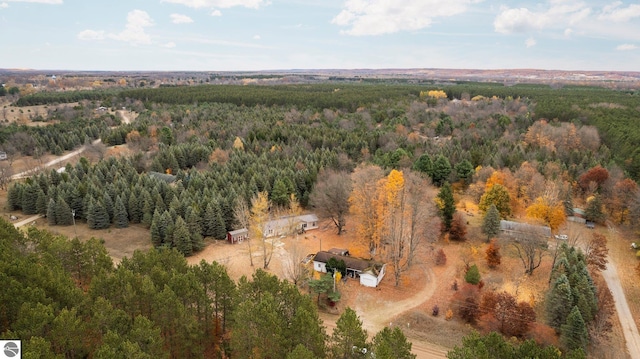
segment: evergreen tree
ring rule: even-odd
[[[100,201],[91,201],[89,206],[88,213],[87,223],[90,229],[105,229],[110,227],[109,217],[103,203]]]
[[[24,214],[37,214],[37,203],[38,195],[41,191],[38,185],[34,183],[26,184],[22,197],[22,203],[21,207]]]
[[[47,208],[47,221],[50,226],[53,226],[57,224],[56,219],[56,204],[54,200],[49,198],[49,202]]]
[[[37,214],[43,215],[47,215],[48,203],[47,195],[46,195],[42,190],[38,191],[38,194],[36,202],[36,208]]]
[[[482,232],[487,235],[487,242],[492,238],[496,236],[500,233],[500,214],[496,208],[495,204],[491,204],[485,215],[483,219],[482,226]]]
[[[139,200],[136,196],[132,194],[129,198],[127,205],[127,212],[129,216],[129,219],[131,223],[140,223],[142,219],[142,213],[140,209]]]
[[[218,208],[216,211],[214,220],[213,237],[216,239],[222,240],[226,238],[226,234],[227,232],[225,227],[225,223],[221,212]]]
[[[565,323],[570,311],[572,300],[571,288],[567,277],[565,274],[561,274],[555,281],[552,288],[547,296],[546,308],[548,324],[559,332],[563,324]]]
[[[155,211],[151,222],[150,229],[151,241],[155,248],[157,248],[161,246],[164,240],[161,221],[161,216],[158,211]]]
[[[398,327],[391,328],[386,327],[373,337],[372,350],[376,359],[415,359],[416,355],[411,353],[412,343],[408,341],[402,330]]]
[[[105,192],[102,201],[101,201],[106,212],[108,217],[109,223],[113,223],[114,217],[114,203],[113,198],[108,194],[110,193]]]
[[[355,311],[347,307],[336,323],[336,327],[331,337],[331,350],[333,358],[342,358],[346,359],[357,358],[362,358],[362,353],[369,350],[367,339],[367,332],[362,327],[362,322],[357,315]]]
[[[125,205],[120,196],[116,197],[116,201],[114,209],[114,223],[117,228],[124,228],[128,227],[129,223],[128,216]]]
[[[431,177],[433,172],[433,162],[430,157],[427,153],[423,153],[416,161],[413,166],[413,169],[422,173],[426,174]]]
[[[567,318],[566,323],[561,326],[561,342],[566,349],[570,350],[581,349],[586,350],[588,343],[588,333],[586,325],[577,306],[574,306]]]
[[[21,184],[15,184],[9,187],[7,196],[7,200],[8,210],[11,211],[17,210],[22,208],[22,188],[23,188]]]
[[[204,243],[202,235],[202,230],[199,222],[200,220],[197,210],[191,207],[187,208],[187,216],[185,220],[189,231],[191,235],[192,248],[194,252],[198,252],[204,248]]]
[[[442,185],[447,179],[451,173],[452,169],[451,165],[448,159],[444,155],[440,154],[436,159],[433,164],[433,170],[431,176],[433,183],[438,186]]]
[[[73,224],[73,215],[71,209],[67,203],[63,198],[59,196],[56,202],[55,210],[56,224],[64,226],[68,226]]]
[[[451,187],[449,183],[445,182],[441,188],[437,196],[439,212],[441,217],[443,226],[442,231],[447,233],[450,229],[453,218],[454,213],[456,212],[455,203]]]
[[[284,207],[288,206],[290,195],[289,190],[286,183],[284,179],[278,178],[274,183],[273,188],[271,194],[271,200],[276,206]]]
[[[604,213],[602,210],[602,201],[600,195],[596,194],[588,203],[587,207],[585,210],[585,214],[586,220],[591,221],[597,223],[604,223],[606,218]]]
[[[466,282],[471,284],[476,285],[480,282],[481,278],[478,267],[474,264],[467,270],[464,277]]]
[[[186,256],[190,256],[193,252],[191,238],[189,231],[185,222],[181,217],[178,217],[175,223],[175,226],[173,232],[173,243],[179,252]]]
[[[470,183],[472,179],[472,177],[475,171],[473,165],[468,160],[464,160],[460,162],[458,162],[455,166],[455,170],[457,175],[465,184],[466,185]]]
[[[204,235],[210,237],[214,237],[216,232],[216,228],[217,214],[219,213],[219,209],[217,207],[217,203],[213,201],[209,201],[206,206],[203,218]]]

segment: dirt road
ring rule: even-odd
[[[393,325],[393,320],[400,315],[417,307],[429,299],[435,292],[437,285],[432,271],[428,268],[424,268],[426,284],[421,290],[410,297],[400,301],[387,304],[379,308],[367,308],[366,310],[357,306],[353,308],[363,322],[363,327],[371,335],[373,335],[388,325]],[[438,345],[415,338],[408,337],[408,340],[412,342],[412,351],[416,356],[417,359],[441,359],[446,358],[447,349]],[[336,326],[336,322],[339,317],[336,315],[321,313],[321,317],[329,335],[332,333]],[[455,269],[452,265],[443,275],[448,276],[452,275]]]
[[[31,175],[38,172],[38,171],[54,165],[69,159],[75,156],[80,154],[86,150],[86,146],[82,146],[82,147],[69,153],[62,156],[56,158],[46,163],[41,166],[36,167],[26,171],[21,172],[11,176],[12,180],[23,178]],[[94,141],[93,140],[92,144],[98,144],[102,140],[98,139]]]
[[[602,273],[603,276],[615,300],[615,306],[623,331],[627,346],[627,348],[631,358],[640,358],[640,336],[629,307],[622,287],[621,285],[616,266],[611,257],[609,257],[607,267]]]

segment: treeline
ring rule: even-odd
[[[102,244],[97,239],[81,242],[31,228],[24,234],[5,221],[0,219],[0,278],[5,289],[0,294],[0,337],[22,339],[22,357],[29,358],[239,358],[341,358],[350,356],[355,345],[359,352],[374,352],[377,358],[416,358],[410,353],[411,345],[399,328],[385,328],[370,341],[356,313],[348,308],[342,315],[332,336],[327,335],[311,297],[300,293],[292,284],[259,270],[250,278],[243,277],[236,283],[228,275],[224,267],[214,262],[190,266],[178,252],[164,249],[135,253],[115,267]]]
[[[133,98],[149,103],[185,104],[202,103],[229,103],[241,106],[295,106],[300,109],[312,108],[317,109],[342,109],[353,111],[360,107],[384,100],[395,100],[409,96],[417,97],[424,87],[416,86],[380,84],[348,84],[340,82],[306,85],[277,85],[273,86],[251,85],[206,85],[182,87],[165,87],[154,89],[140,89],[123,91],[119,94],[123,98]]]
[[[106,100],[117,95],[120,91],[119,89],[95,89],[93,90],[69,91],[46,91],[38,92],[26,96],[20,97],[16,103],[16,106],[29,106],[53,104],[69,103],[78,102],[83,100],[96,101],[101,101]]]
[[[466,95],[471,97],[482,96],[489,98],[496,96],[500,98],[527,98],[535,103],[532,116],[536,119],[559,120],[559,121],[596,126],[604,142],[611,150],[614,158],[618,164],[628,172],[630,177],[637,181],[640,179],[640,132],[637,125],[637,120],[640,116],[640,92],[615,90],[600,87],[570,86],[554,89],[544,85],[527,85],[505,86],[498,84],[461,84],[444,88],[450,99],[461,98]]]

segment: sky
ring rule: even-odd
[[[541,0],[537,1],[489,0],[47,0],[0,0],[0,68],[25,68],[47,70],[162,71],[239,71],[313,69],[449,68],[460,69],[518,69],[640,71],[640,1]]]

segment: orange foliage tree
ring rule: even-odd
[[[487,248],[485,252],[485,258],[490,269],[491,268],[495,268],[501,264],[501,260],[500,247],[497,243],[495,239],[492,239]]]
[[[582,190],[586,192],[590,189],[592,182],[596,184],[598,189],[602,186],[605,181],[609,178],[609,171],[599,165],[590,169],[579,177],[578,182]]]

